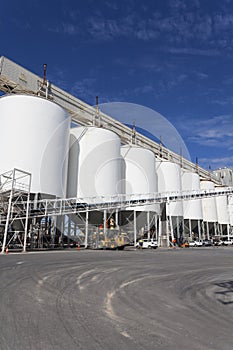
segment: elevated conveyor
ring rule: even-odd
[[[128,127],[116,120],[100,111],[97,113],[96,109],[84,102],[59,88],[3,56],[0,56],[0,91],[13,94],[29,94],[41,96],[50,99],[69,111],[70,114],[74,123],[85,126],[96,124],[101,126],[114,132],[121,138],[122,143],[127,144],[131,142],[132,134],[132,130]],[[137,145],[148,149],[154,152],[154,154],[165,160],[169,160],[178,164],[182,163],[182,167],[187,170],[192,172],[196,172],[204,179],[209,179],[217,184],[221,184],[219,182],[213,174],[186,159],[181,159],[180,155],[177,154],[137,132],[136,143]]]

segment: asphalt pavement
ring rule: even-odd
[[[99,350],[150,349],[173,350],[233,350],[233,247],[209,247],[211,248],[172,249],[113,251],[78,251],[46,252],[0,255],[0,350],[71,350],[75,349]]]

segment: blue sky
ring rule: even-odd
[[[100,103],[113,102],[126,102],[139,104],[159,112],[178,130],[186,145],[193,161],[198,157],[200,165],[208,169],[226,166],[233,167],[233,10],[233,0],[146,0],[142,1],[134,0],[121,1],[101,0],[87,0],[83,1],[67,0],[28,0],[22,1],[12,0],[1,3],[0,21],[1,37],[0,54],[9,58],[39,75],[43,75],[43,62],[48,64],[48,79],[53,83],[91,104],[95,104],[95,96],[98,95]]]

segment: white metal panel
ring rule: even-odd
[[[114,133],[105,129],[94,127],[76,127],[71,129],[70,142],[68,181],[68,186],[67,197],[77,197],[81,198],[86,197],[93,197],[104,196],[103,201],[107,201],[111,197],[115,196],[118,194],[122,193],[122,175],[121,171],[122,159],[120,153],[120,138]]]
[[[158,159],[156,159],[156,170],[158,177],[158,192],[162,193],[163,192],[172,192],[176,191],[180,192],[181,190],[181,169],[179,165],[169,161],[162,161]],[[167,215],[170,216],[183,216],[183,205],[182,201],[176,201],[178,202],[173,202],[168,205],[167,206]]]
[[[184,218],[185,219],[198,220],[202,220],[203,218],[202,205],[201,199],[198,199],[194,200],[186,200],[183,202]],[[198,174],[189,172],[183,172],[182,177],[182,190],[185,191],[195,191],[195,190],[199,191],[200,189],[200,178]]]
[[[37,192],[49,194],[59,197],[64,197],[66,192],[67,166],[67,161],[70,121],[70,117],[66,111],[56,104],[45,99],[33,96],[23,95],[9,95],[0,98],[0,150],[0,173],[16,168],[26,171],[32,174],[32,192]]]
[[[228,224],[230,223],[229,210],[228,205],[228,201],[227,196],[223,195],[216,197],[216,205],[217,209],[218,223],[221,224]],[[224,187],[217,187],[217,189],[222,188],[224,189]]]
[[[145,198],[150,198],[150,193],[154,193],[158,191],[158,184],[157,177],[155,169],[155,158],[154,153],[146,149],[133,145],[128,145],[121,148],[121,153],[124,160],[125,172],[125,191],[126,195],[133,195],[133,198],[136,200],[142,197]],[[141,211],[153,211],[158,212],[158,205],[152,205],[146,206],[135,207],[134,210]]]
[[[218,220],[217,212],[216,199],[215,197],[211,197],[213,198],[208,198],[202,199],[203,219],[203,221],[208,222],[217,222]],[[214,183],[211,181],[201,181],[201,189],[204,190],[214,190],[215,188]]]

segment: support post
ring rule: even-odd
[[[156,213],[155,218],[155,232],[156,236],[155,237],[158,242],[158,216]],[[159,217],[160,219],[160,216]]]
[[[205,223],[207,224],[207,238],[209,241],[209,222]]]
[[[215,237],[217,233],[217,226],[216,228],[217,223],[215,221],[214,226],[214,233]],[[209,239],[209,238],[208,237],[208,239]]]
[[[177,241],[175,242],[180,241],[180,226],[179,219],[178,215],[176,219],[177,231],[177,238],[176,236]]]
[[[191,240],[192,238],[192,230],[191,219],[188,219],[189,225],[189,236]]]
[[[230,240],[230,224],[227,224],[227,232],[228,240]]]
[[[136,247],[137,233],[137,229],[136,216],[136,212],[134,209],[133,214],[133,220],[134,218],[133,222],[134,234],[134,247]]]
[[[199,242],[201,239],[201,227],[200,220],[198,220],[198,232]]]
[[[106,231],[107,225],[106,227],[107,221],[107,212],[105,208],[104,213],[104,215],[103,222],[104,220],[103,225],[103,231],[105,237],[106,235]]]
[[[116,209],[115,216],[115,226],[117,230],[119,227],[119,209]]]
[[[87,248],[88,244],[88,235],[89,219],[89,213],[90,212],[86,211],[86,215],[85,228],[85,248]]]
[[[3,254],[5,251],[7,236],[9,221],[10,219],[11,209],[13,194],[13,190],[15,174],[15,170],[13,170],[13,178],[12,182],[10,195],[8,204],[8,208],[7,219],[6,219],[4,235],[2,249],[1,253]]]
[[[148,235],[147,234],[149,240],[150,238],[150,213],[151,212],[147,211],[147,221]]]
[[[158,235],[157,233],[158,238],[157,236],[159,246],[162,246],[162,238],[161,240],[162,232],[162,224],[161,215],[159,215],[158,230]]]

